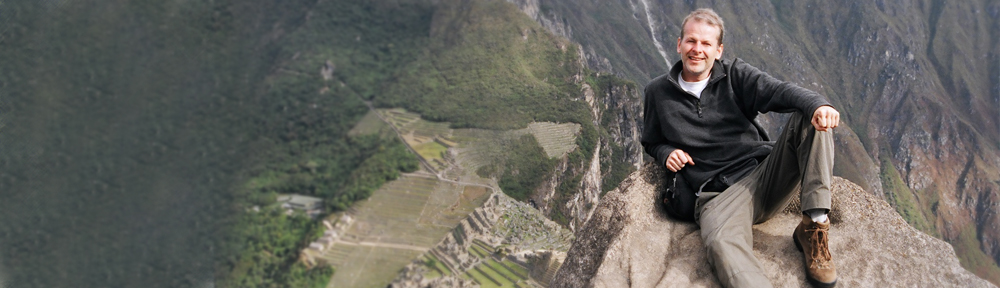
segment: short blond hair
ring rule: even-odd
[[[681,38],[683,38],[684,28],[687,23],[691,20],[699,21],[715,27],[719,28],[720,32],[718,39],[720,45],[721,43],[722,45],[725,32],[724,23],[720,16],[713,10],[709,8],[701,8],[692,12],[685,17],[682,23],[681,30]]]

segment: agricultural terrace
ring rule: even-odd
[[[327,287],[384,287],[389,284],[401,268],[420,255],[420,252],[406,249],[398,249],[378,247],[339,245],[332,247],[333,253],[342,254],[341,258],[362,260],[354,262],[350,261],[336,267],[335,273]]]
[[[482,287],[541,287],[540,283],[546,283],[544,279],[551,279],[561,263],[562,259],[557,262],[542,262],[532,263],[521,252],[542,250],[566,252],[573,239],[573,233],[545,217],[542,213],[524,203],[502,194],[497,194],[498,201],[492,208],[481,211],[485,213],[500,213],[497,222],[489,226],[485,235],[470,233],[459,225],[454,231],[457,242],[467,244],[455,250],[454,242],[443,241],[436,247],[418,258],[424,267],[422,277],[426,279],[431,279],[449,275],[474,281]],[[531,270],[541,269],[541,279],[532,278]],[[503,243],[499,247],[489,243]],[[474,223],[473,216],[469,216],[469,221]],[[483,219],[476,215],[475,219]]]
[[[442,171],[449,167],[444,157],[446,150],[458,144],[451,137],[452,129],[448,128],[449,123],[437,122],[431,122],[421,119],[420,115],[396,108],[398,109],[378,109],[379,115],[395,128],[403,140],[408,145],[436,171]]]
[[[465,217],[486,200],[490,191],[484,187],[463,185],[439,180],[426,172],[405,175],[380,187],[369,199],[356,203],[349,213],[354,219],[351,225],[334,245],[323,252],[320,257],[337,270],[330,282],[330,287],[385,287],[403,267],[435,244]]]
[[[477,176],[475,172],[479,167],[495,162],[509,153],[504,146],[530,133],[549,157],[560,157],[573,150],[580,124],[532,123],[525,129],[503,131],[479,129],[450,129],[448,124],[422,120],[420,115],[400,109],[379,109],[374,113],[368,113],[350,133],[363,134],[377,133],[384,127],[391,127],[433,170],[407,174],[382,186],[368,199],[357,203],[347,213],[354,219],[337,241],[318,256],[336,269],[329,287],[385,287],[405,265],[418,258],[431,267],[426,277],[439,277],[451,273],[441,261],[428,251],[491,195],[495,182]],[[472,279],[484,287],[529,287],[526,269],[512,262],[491,256],[495,248],[480,241],[472,247],[473,256],[483,259],[482,263],[456,276]],[[552,249],[567,241],[566,235],[557,232],[547,237],[542,224],[532,217],[537,215],[515,208],[515,216],[506,215],[503,226],[515,229],[497,233],[509,237],[519,232],[513,230],[523,229],[526,246]],[[439,173],[447,178],[440,181],[434,173]],[[522,203],[513,206],[532,209]]]
[[[531,122],[527,128],[530,133],[534,135],[539,144],[545,151],[549,158],[561,157],[566,154],[573,151],[576,147],[576,136],[580,133],[581,125],[576,123],[561,123],[563,124],[548,122]]]
[[[576,137],[580,134],[581,124],[572,123],[533,122],[523,129],[502,131],[481,129],[449,129],[449,123],[424,121],[418,114],[397,108],[378,110],[379,115],[395,128],[406,143],[411,147],[437,172],[458,168],[463,171],[473,171],[504,156],[504,143],[515,140],[526,134],[531,134],[549,158],[562,157],[576,148]],[[449,148],[455,148],[457,167],[449,165],[446,155]],[[448,176],[459,177],[465,174],[460,172]],[[366,121],[370,115],[366,115]]]
[[[501,131],[480,129],[457,129],[452,131],[452,138],[457,140],[459,144],[456,149],[455,161],[458,165],[473,172],[480,167],[489,164],[506,155],[504,144],[514,141],[522,136],[530,133],[545,152],[549,158],[561,157],[577,148],[576,140],[581,128],[580,124],[572,123],[533,122],[525,129]]]
[[[470,252],[469,256],[476,257],[482,261],[468,270],[460,276],[475,281],[482,287],[533,287],[537,286],[531,278],[527,268],[519,264],[494,253],[497,249],[482,241],[475,239],[469,248]]]
[[[456,129],[453,133],[455,139],[461,143],[455,151],[455,163],[468,171],[475,171],[481,167],[494,162],[498,157],[502,157],[503,148],[502,143],[515,139],[526,133],[526,130],[497,131],[493,130],[475,129]]]

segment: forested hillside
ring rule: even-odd
[[[234,5],[232,12],[225,3],[130,2],[122,1],[8,1],[0,4],[4,22],[0,44],[0,101],[2,107],[0,191],[6,200],[0,202],[0,268],[9,287],[196,286],[212,281],[214,257],[219,256],[219,221],[234,214],[233,195],[226,193],[241,183],[243,166],[253,163],[254,155],[270,148],[255,132],[266,129],[255,122],[265,105],[257,92],[276,55],[270,40],[260,37],[276,26],[293,26],[300,21],[308,2],[265,3],[261,6]]]
[[[565,205],[580,189],[596,148],[602,144],[599,163],[608,179],[592,189],[607,191],[632,170],[634,160],[620,154],[636,149],[608,139],[620,134],[619,123],[600,119],[620,119],[619,111],[598,119],[608,103],[584,97],[585,85],[600,94],[634,97],[635,84],[585,69],[575,44],[552,35],[504,1],[266,1],[162,2],[77,0],[73,1],[0,3],[3,26],[0,36],[0,186],[0,286],[35,287],[323,287],[330,280],[331,268],[308,269],[297,260],[299,251],[322,233],[319,221],[285,212],[274,203],[278,194],[293,193],[323,198],[326,213],[343,211],[401,173],[419,169],[418,161],[390,129],[358,136],[347,132],[372,108],[405,108],[457,127],[518,130],[534,120],[581,124],[576,149],[560,160],[540,157],[537,140],[526,138],[480,174],[497,179],[504,191],[520,199],[536,198],[549,185],[559,193],[546,204],[550,216],[564,223],[584,220],[589,210],[571,212]]]
[[[328,268],[308,271],[294,261],[319,224],[304,217],[288,217],[271,207],[276,193],[297,193],[324,197],[330,212],[343,209],[402,172],[416,169],[416,160],[393,135],[349,137],[346,132],[369,110],[351,86],[325,84],[318,72],[323,62],[314,62],[307,73],[287,69],[299,47],[308,46],[307,37],[294,34],[320,4],[315,1],[180,3],[68,1],[0,4],[6,23],[0,49],[3,119],[0,142],[4,143],[0,188],[7,200],[0,202],[0,270],[3,282],[18,287],[156,287],[201,286],[207,283],[233,287],[325,285],[331,272]],[[388,74],[377,64],[377,45],[419,32],[386,28],[391,23],[372,23],[382,35],[368,41],[353,41],[357,62],[341,65],[341,69],[358,71],[357,87],[365,87]],[[359,6],[343,13],[363,24],[382,7]],[[415,18],[396,18],[408,25],[420,21],[420,6],[406,6]],[[264,206],[260,213],[247,213],[254,206]]]

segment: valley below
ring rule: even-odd
[[[446,281],[469,281],[485,287],[492,285],[504,286],[496,279],[502,279],[508,285],[539,285],[551,280],[552,274],[532,277],[528,271],[539,264],[527,259],[541,253],[565,255],[573,234],[549,219],[541,212],[504,194],[495,180],[481,177],[474,172],[484,166],[503,160],[505,144],[527,135],[539,144],[550,158],[562,158],[576,148],[576,138],[580,131],[578,124],[530,123],[526,129],[513,130],[451,129],[448,124],[423,120],[419,115],[400,109],[378,109],[370,112],[351,130],[352,134],[377,133],[383,129],[392,129],[419,158],[423,168],[382,185],[369,198],[355,204],[348,210],[333,214],[324,220],[329,237],[320,238],[302,252],[301,260],[313,265],[330,265],[336,271],[327,287],[383,287],[391,283],[403,269],[407,268],[396,282],[413,285]],[[479,263],[487,262],[501,246],[504,254],[520,254],[520,262],[501,261],[479,267]],[[516,276],[484,276],[484,269],[507,275]]]

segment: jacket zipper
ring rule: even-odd
[[[703,118],[703,111],[700,99],[700,97],[697,101],[696,99],[697,106],[697,110],[699,118]]]

